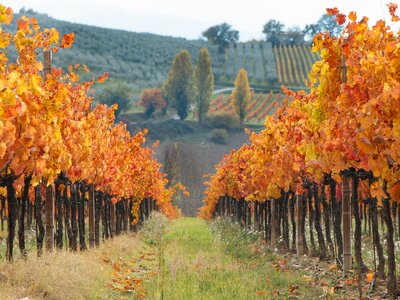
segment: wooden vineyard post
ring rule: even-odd
[[[303,211],[303,202],[302,204],[303,199],[301,195],[297,193],[296,198],[296,224],[297,228],[296,235],[296,245],[297,255],[303,255],[305,254],[305,250],[304,245],[303,236],[301,232],[301,227],[300,225],[302,221],[303,217],[302,215]]]
[[[268,216],[269,218],[268,209],[268,201],[266,200],[264,200],[264,218],[263,223],[264,221],[265,240],[268,241],[269,235],[269,228],[268,223],[269,221]]]
[[[228,217],[231,218],[232,221],[232,202],[230,197],[226,196],[227,198],[227,205]]]
[[[111,237],[114,237],[116,233],[116,218],[115,205],[111,200],[110,202],[110,223],[111,231],[110,233]]]
[[[243,223],[246,228],[248,225],[247,211],[247,207],[248,205],[247,201],[244,200],[243,205]]]
[[[53,251],[54,243],[54,200],[55,202],[54,195],[54,190],[52,185],[48,185],[46,189],[46,196],[45,200],[46,208],[46,229],[45,233],[46,245],[46,250]],[[44,77],[51,72],[51,51],[45,51],[44,54],[44,65],[43,63],[44,71]]]
[[[228,217],[229,215],[229,205],[228,198],[227,196],[223,196],[223,204],[224,202],[223,210],[224,208],[223,215],[224,217]]]
[[[148,198],[147,203],[147,219],[149,219],[151,215],[151,198]]]
[[[259,231],[264,231],[264,223],[265,215],[264,217],[265,211],[265,202],[258,204],[258,220],[259,226],[258,224]]]
[[[342,219],[343,251],[343,272],[350,270],[352,266],[351,247],[351,221],[352,223],[351,214],[350,183],[350,179],[349,174],[344,174],[343,178],[342,187]],[[342,53],[342,63],[341,67],[342,73],[342,82],[345,83],[347,82],[347,68],[345,62],[345,57]]]
[[[125,200],[125,211],[126,217],[125,215],[126,224],[126,228],[127,226],[126,230],[127,232],[130,228],[130,217],[131,211],[129,203],[129,199],[125,199],[124,202]]]
[[[43,68],[44,76],[46,77],[47,74],[50,74],[51,70],[52,61],[51,52],[52,51],[45,51],[44,54],[44,61]]]
[[[269,200],[271,201],[271,246],[274,250],[277,245],[278,241],[277,230],[276,231],[277,223],[277,204],[276,202],[277,200],[273,198],[273,199]]]
[[[250,203],[246,201],[246,207],[247,207],[246,211],[247,217],[246,215],[247,221],[247,225],[250,229],[251,228],[252,218],[251,211],[251,207]]]
[[[246,226],[246,203],[244,199],[242,198],[240,201],[239,219],[239,223],[243,226]]]
[[[350,186],[350,177],[344,174],[342,184],[342,214],[343,248],[343,272],[350,270],[352,266],[351,245],[351,208],[350,191],[351,193]]]
[[[258,231],[260,230],[259,225],[259,202],[255,201],[254,203],[253,201],[253,209],[254,219],[253,217],[254,221],[254,227],[253,225],[254,230]]]
[[[88,204],[89,228],[89,246],[90,248],[94,248],[95,244],[95,222],[94,218],[95,212],[95,196],[94,185],[90,183],[89,190],[89,200]]]
[[[239,200],[235,201],[235,217],[236,221],[240,224],[240,217],[241,219],[240,212],[241,202],[242,201]]]
[[[50,185],[46,187],[46,196],[45,200],[46,210],[46,223],[45,230],[46,250],[49,251],[53,251],[54,245],[54,190],[52,185]]]
[[[271,241],[271,201],[267,200],[266,201],[266,214],[265,218],[266,222],[265,221],[266,227],[266,241],[270,243]]]

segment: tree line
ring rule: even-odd
[[[262,32],[265,36],[265,41],[272,43],[273,46],[280,45],[297,45],[309,42],[312,38],[315,35],[319,32],[329,32],[329,34],[334,36],[340,34],[342,27],[335,20],[332,16],[325,14],[324,13],[316,23],[307,24],[303,29],[297,26],[288,28],[286,30],[284,23],[274,19],[272,19],[265,23],[262,29]],[[232,28],[232,26],[226,23],[222,23],[210,27],[201,34],[212,44],[218,46],[219,53],[224,53],[231,44],[236,44],[239,40],[239,31]]]
[[[174,109],[181,120],[187,119],[190,110],[195,110],[200,125],[204,122],[205,115],[209,112],[210,100],[214,90],[214,76],[212,70],[211,58],[206,48],[202,48],[199,53],[197,64],[193,66],[190,53],[186,50],[179,52],[174,59],[167,78],[164,82],[162,88],[152,88],[143,90],[139,104],[145,108],[145,114],[149,117],[157,110],[162,110],[164,115],[169,107]],[[232,93],[232,102],[235,112],[238,116],[241,124],[247,115],[247,105],[249,104],[251,96],[249,83],[247,73],[245,69],[240,69],[237,75]]]

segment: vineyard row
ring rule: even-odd
[[[35,231],[37,253],[40,257],[43,251],[44,243],[47,251],[51,251],[55,248],[76,251],[83,251],[87,249],[87,240],[90,248],[99,246],[100,240],[104,241],[115,236],[128,231],[136,231],[150,215],[152,211],[158,210],[155,199],[146,198],[141,201],[132,199],[123,199],[115,203],[110,196],[98,191],[94,191],[93,186],[82,183],[72,184],[58,179],[54,187],[49,188],[39,184],[34,189],[34,202],[19,198],[9,206],[4,196],[0,196],[0,208],[1,230],[4,230],[4,219],[8,220],[8,227],[16,218],[18,225],[18,245],[22,257],[26,257],[27,251],[25,244],[26,235],[25,228]],[[12,250],[9,255],[13,256]]]
[[[279,106],[282,94],[275,94],[271,91],[270,93],[266,94],[261,93],[257,94],[252,94],[249,102],[247,108],[247,116],[246,120],[248,121],[262,122],[266,116],[272,114],[276,109]],[[232,97],[229,95],[219,95],[210,102],[210,106],[209,113],[234,113],[234,109],[232,101]]]
[[[283,88],[288,101],[284,101],[274,115],[266,117],[264,130],[251,134],[249,143],[225,156],[216,167],[216,172],[209,180],[200,216],[207,219],[212,217],[216,208],[219,215],[226,211],[225,204],[220,201],[228,196],[233,200],[240,219],[250,220],[243,211],[243,207],[252,206],[257,212],[257,201],[271,207],[269,230],[271,246],[275,247],[282,236],[286,250],[290,251],[288,235],[289,215],[292,226],[292,243],[300,256],[306,253],[317,255],[322,259],[333,256],[345,274],[354,268],[362,278],[367,269],[374,267],[374,279],[386,280],[387,292],[394,299],[398,294],[396,263],[395,231],[399,224],[398,204],[400,200],[400,114],[398,107],[400,96],[399,58],[400,38],[382,19],[369,27],[367,16],[358,20],[354,11],[345,16],[336,8],[326,10],[341,24],[346,23],[340,37],[332,36],[327,32],[318,34],[314,37],[313,50],[321,55],[321,60],[315,63],[309,75],[310,91],[294,91]],[[372,233],[373,250],[377,258],[377,264],[367,264],[368,259],[362,249],[370,243],[363,238],[361,217],[369,215],[368,220]],[[400,21],[400,17],[396,14],[397,4],[388,4],[389,12],[393,21]],[[281,73],[288,80],[296,80],[296,75],[283,69]],[[310,239],[307,243],[305,224],[308,216]],[[284,217],[279,216],[282,227],[273,219],[278,217],[277,211],[283,211]],[[275,48],[284,57],[289,58],[288,52]],[[379,226],[378,217],[381,211],[383,224]],[[321,227],[322,213],[326,232]],[[386,233],[382,241],[381,232]],[[257,214],[252,219],[259,220]]]
[[[260,42],[251,44],[249,43],[242,44],[240,43],[235,46],[229,47],[225,54],[222,78],[226,80],[233,80],[241,68],[245,68],[249,75],[250,83],[259,84],[283,84],[289,86],[308,86],[304,83],[308,80],[308,75],[314,62],[319,59],[318,55],[311,51],[311,45],[280,45],[272,47],[270,43]]]
[[[0,19],[1,27],[0,43],[5,50],[0,53],[0,81],[2,85],[0,108],[0,194],[3,198],[0,212],[6,211],[8,232],[6,254],[7,260],[12,261],[16,224],[18,219],[19,246],[23,256],[25,251],[25,222],[27,209],[30,222],[32,211],[30,204],[34,202],[39,251],[46,233],[49,251],[53,246],[54,211],[57,211],[57,229],[62,228],[63,218],[72,249],[76,250],[76,214],[78,214],[78,228],[82,250],[86,248],[84,236],[85,208],[85,199],[88,192],[88,212],[91,245],[99,231],[93,225],[100,222],[98,212],[95,220],[94,205],[112,209],[115,203],[118,215],[123,205],[124,216],[131,212],[133,223],[137,223],[141,199],[153,199],[158,209],[170,218],[177,217],[180,211],[171,203],[172,196],[181,185],[167,187],[168,181],[165,174],[160,171],[161,166],[153,154],[153,148],[145,147],[147,128],[132,136],[124,123],[116,124],[114,112],[117,108],[116,104],[111,108],[101,104],[93,107],[92,86],[103,82],[108,78],[108,73],[86,82],[81,82],[78,72],[90,73],[86,65],[72,64],[64,74],[62,69],[52,66],[52,57],[61,49],[71,48],[75,38],[72,32],[61,37],[56,29],[41,29],[35,18],[20,17],[17,21],[17,32],[13,33],[6,27],[12,22],[13,14],[11,9],[0,5]],[[46,215],[46,229],[41,220],[41,208],[43,195],[45,199]],[[56,244],[62,242],[62,231],[58,230]],[[13,51],[19,54],[16,60],[6,56]],[[121,218],[117,216],[116,231],[118,231]],[[107,213],[103,219],[106,225],[110,222]],[[110,236],[114,226],[107,225]],[[43,59],[38,55],[43,53]]]

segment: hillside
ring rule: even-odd
[[[207,47],[213,60],[213,68],[216,85],[231,86],[239,69],[244,68],[248,71],[250,83],[254,87],[261,90],[279,89],[282,84],[295,88],[304,87],[304,82],[312,64],[318,57],[312,53],[310,45],[272,47],[270,43],[255,41],[233,45],[222,55],[218,53],[217,47],[210,44],[203,40],[192,40],[146,33],[141,33],[96,27],[57,20],[49,16],[29,10],[25,10],[15,15],[15,20],[22,15],[37,18],[41,27],[56,27],[61,34],[75,32],[75,42],[72,48],[67,51],[61,51],[54,59],[54,65],[65,67],[72,63],[83,63],[87,65],[95,76],[107,71],[111,79],[128,82],[131,88],[138,93],[142,88],[160,85],[166,76],[176,53],[184,49],[189,50],[195,62],[200,48]],[[14,21],[10,30],[15,30],[17,25]]]
[[[14,19],[16,20],[22,15],[37,18],[41,27],[55,27],[62,34],[73,32],[75,33],[75,42],[72,48],[67,51],[62,51],[54,58],[54,64],[59,66],[66,67],[72,63],[85,63],[95,75],[101,74],[106,71],[109,73],[110,77],[132,83],[139,88],[157,85],[163,81],[170,67],[175,54],[183,49],[188,49],[193,57],[197,57],[199,49],[203,47],[207,47],[214,58],[217,56],[217,48],[209,44],[205,41],[156,35],[147,33],[138,33],[121,30],[109,29],[57,20],[44,14],[37,13],[31,10],[27,10],[15,15]],[[12,26],[12,30],[17,28],[14,20]]]

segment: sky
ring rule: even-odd
[[[328,7],[338,7],[340,11],[347,14],[351,11],[356,11],[358,16],[368,16],[370,20],[374,22],[379,19],[390,20],[386,5],[390,1],[378,0],[337,0],[333,1],[315,0],[204,0],[197,1],[181,0],[32,0],[2,0],[0,3],[6,6],[10,6],[14,11],[18,11],[23,7],[47,14],[57,19],[79,23],[117,29],[121,29],[138,32],[149,32],[163,35],[183,37],[190,39],[201,38],[201,33],[209,27],[224,22],[229,24],[240,33],[240,41],[262,38],[262,27],[269,19],[275,19],[285,24],[285,28],[297,26],[303,29],[306,24],[316,23]],[[399,0],[390,0],[394,2],[400,5]]]

